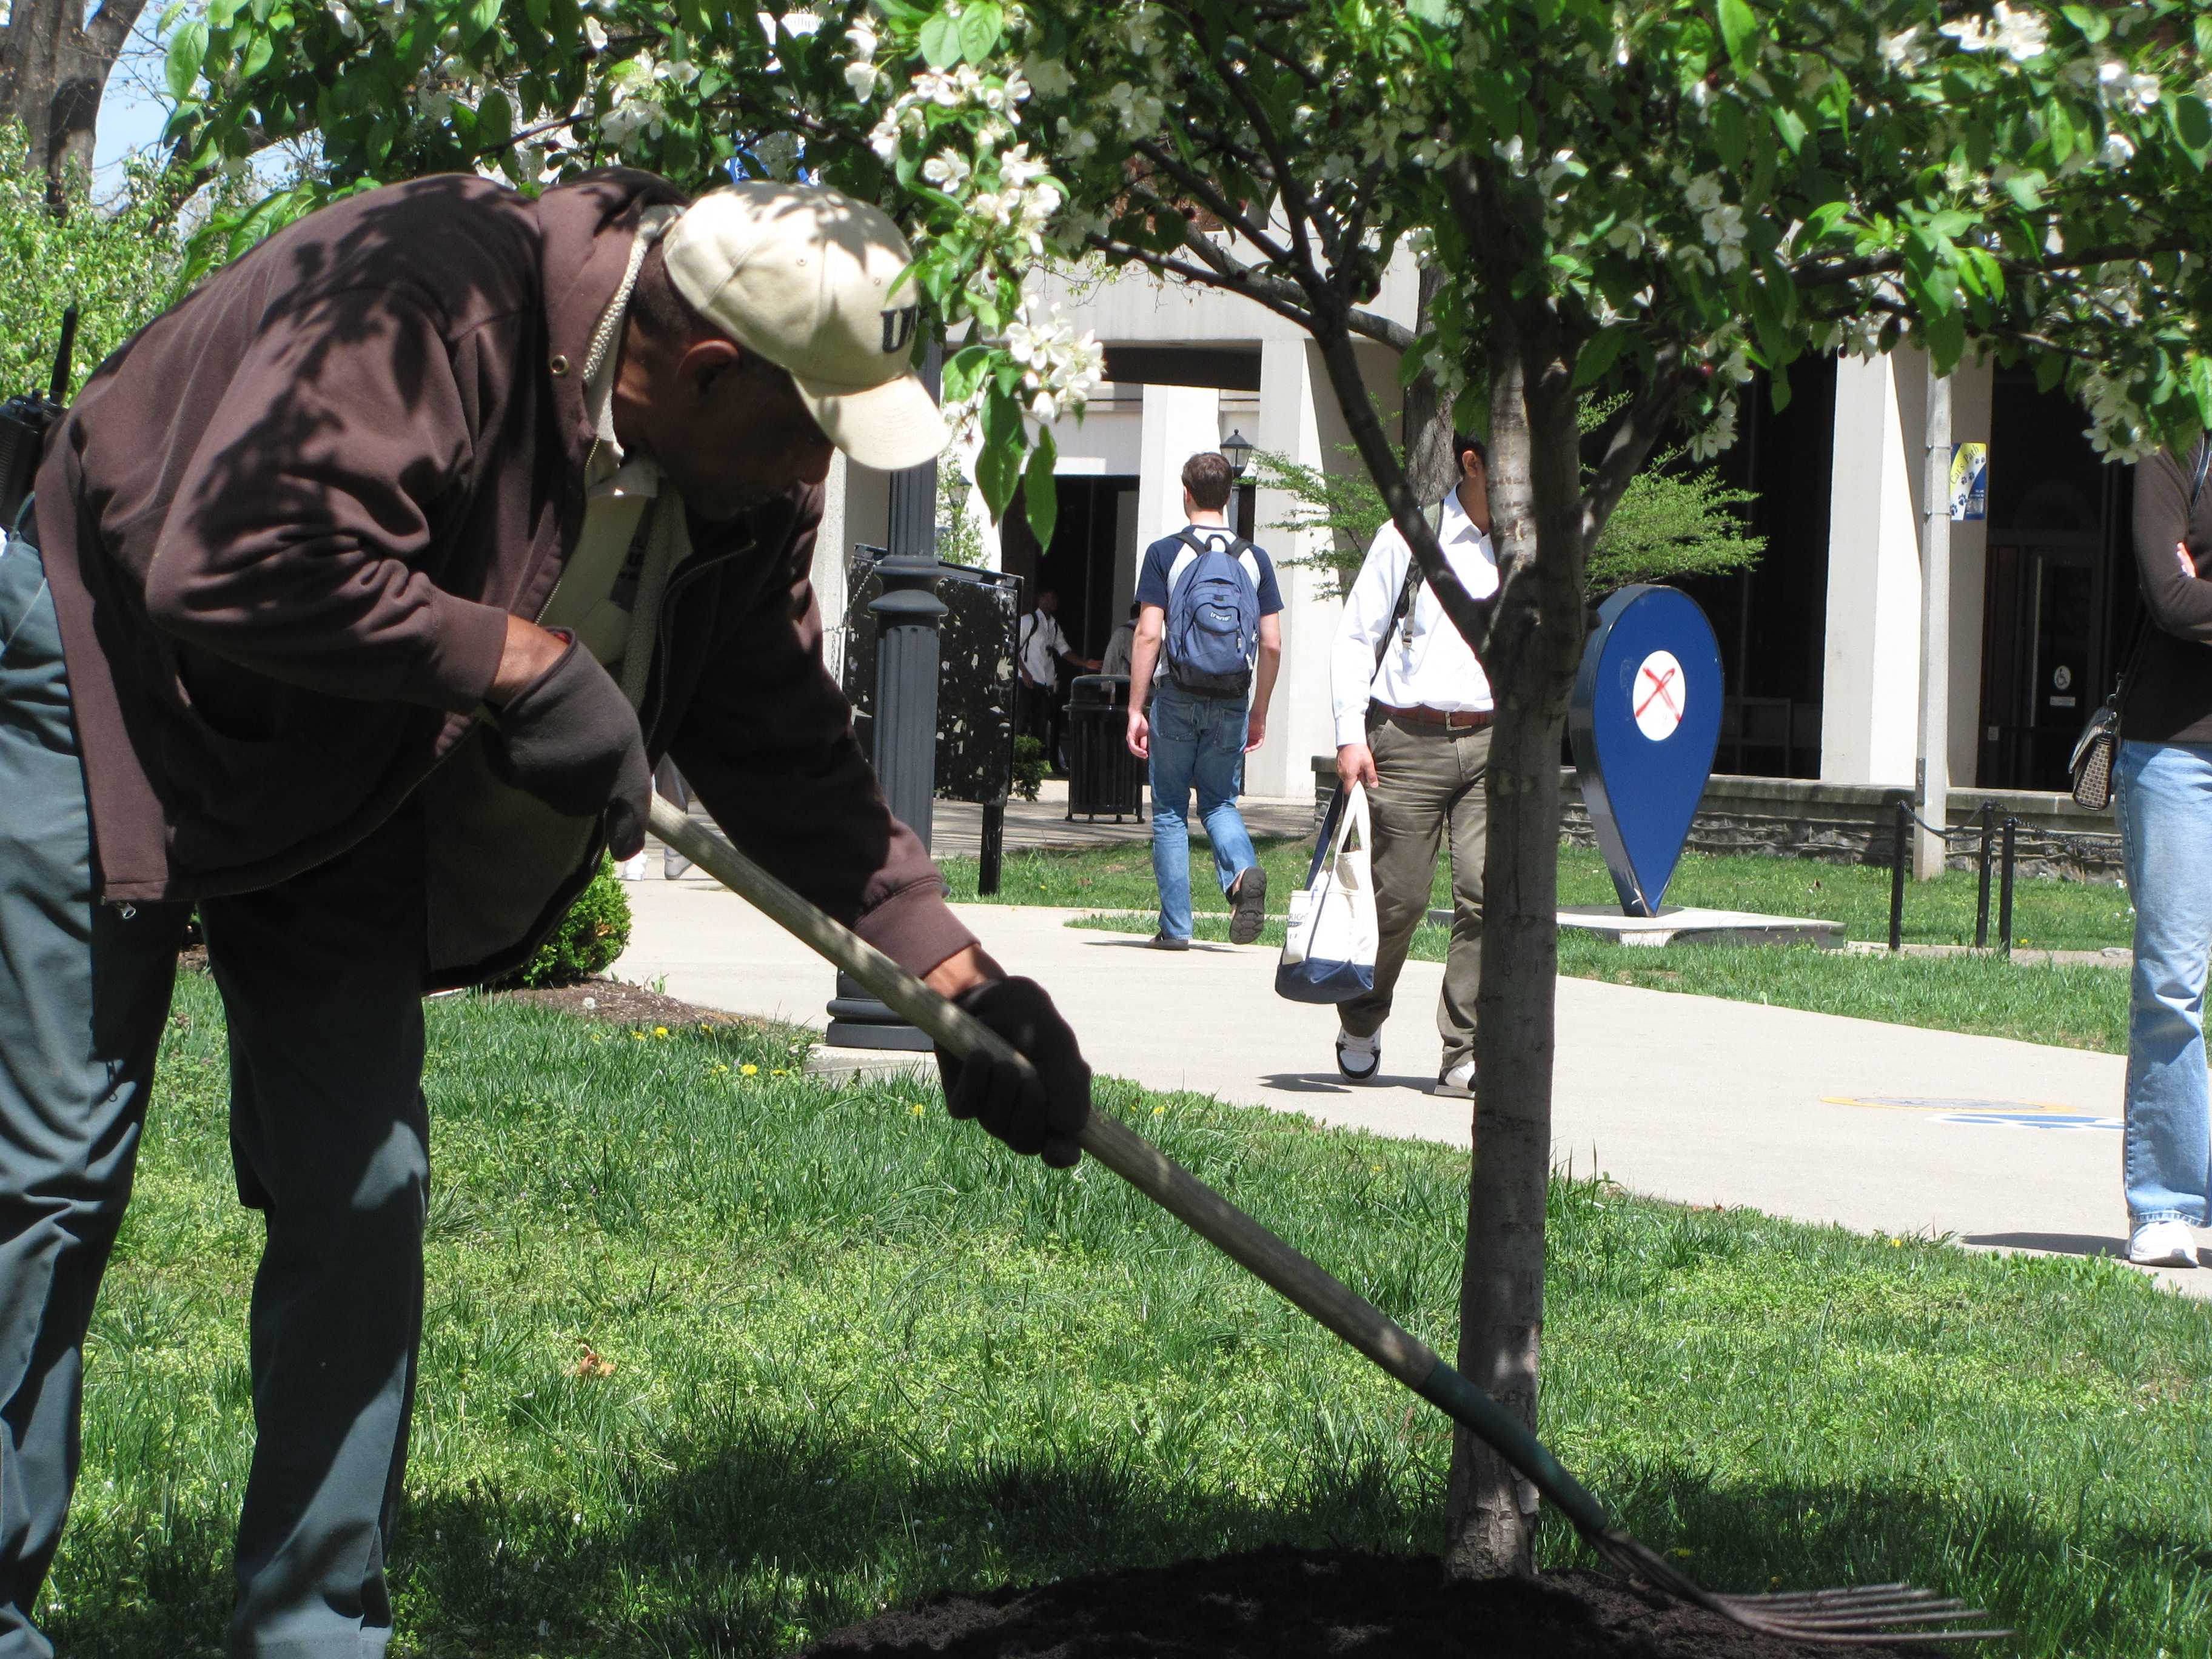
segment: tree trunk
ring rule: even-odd
[[[1489,809],[1469,1210],[1462,1291],[1458,1368],[1534,1430],[1536,1426],[1553,1064],[1559,749],[1565,709],[1583,642],[1581,502],[1576,402],[1557,355],[1528,347],[1507,318],[1491,322],[1490,499],[1503,580],[1486,661],[1497,707],[1486,787]],[[1489,1448],[1462,1430],[1455,1433],[1448,1498],[1446,1571],[1456,1578],[1530,1574],[1537,1494]]]
[[[88,23],[84,19],[85,0],[12,0],[9,22],[0,33],[0,119],[18,121],[27,131],[31,162],[47,173],[49,201],[58,210],[66,200],[68,181],[72,173],[88,177],[93,167],[95,120],[110,72],[147,0],[105,0]]]
[[[1452,447],[1455,429],[1453,401],[1443,394],[1432,369],[1425,368],[1406,389],[1403,405],[1403,430],[1407,482],[1419,499],[1427,504],[1438,501],[1458,482]],[[1432,262],[1419,271],[1415,336],[1421,338],[1430,332],[1431,309],[1442,280],[1441,268]]]

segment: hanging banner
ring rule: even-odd
[[[1981,441],[1958,444],[1954,447],[1950,473],[1950,520],[1955,522],[1986,520],[1987,513],[1988,445]]]

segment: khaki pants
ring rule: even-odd
[[[1379,936],[1374,990],[1339,1006],[1342,1029],[1354,1037],[1370,1037],[1386,1021],[1412,934],[1426,913],[1440,842],[1449,825],[1453,872],[1453,923],[1437,1017],[1444,1071],[1473,1058],[1476,999],[1479,988],[1486,815],[1485,785],[1492,733],[1488,726],[1455,733],[1370,710],[1367,731],[1379,781],[1369,791]]]

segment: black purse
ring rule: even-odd
[[[2125,689],[2136,672],[2153,625],[2148,609],[2139,623],[2126,665],[2110,694],[2087,723],[2074,747],[2069,760],[2073,799],[2086,810],[2101,812],[2110,808],[2112,793],[2112,777],[2117,754]],[[2191,518],[2212,464],[2212,437],[2198,446],[2189,501]]]

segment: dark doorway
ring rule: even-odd
[[[2127,542],[2132,497],[2132,471],[2102,462],[2084,436],[2085,416],[2063,392],[2038,392],[2027,374],[1998,371],[1993,390],[1988,556],[1984,585],[1981,726],[1978,782],[1985,787],[2063,790],[2069,787],[2067,761],[2083,724],[2108,690],[2123,638],[2135,615],[2135,587]]]
[[[1773,408],[1769,377],[1763,371],[1741,392],[1739,441],[1715,462],[1721,478],[1756,495],[1747,512],[1750,531],[1766,538],[1759,563],[1746,571],[1679,583],[1705,610],[1718,638],[1725,679],[1723,720],[1715,771],[1769,776],[1818,777],[1836,388],[1835,359],[1801,360],[1790,369],[1790,402],[1782,411]]]
[[[1077,655],[1085,658],[1098,658],[1121,617],[1114,606],[1120,502],[1122,495],[1139,486],[1134,476],[1061,476],[1055,480],[1058,501],[1053,538],[1036,557],[1034,580],[1024,603],[1033,605],[1035,594],[1049,589],[1059,595],[1058,622]]]

